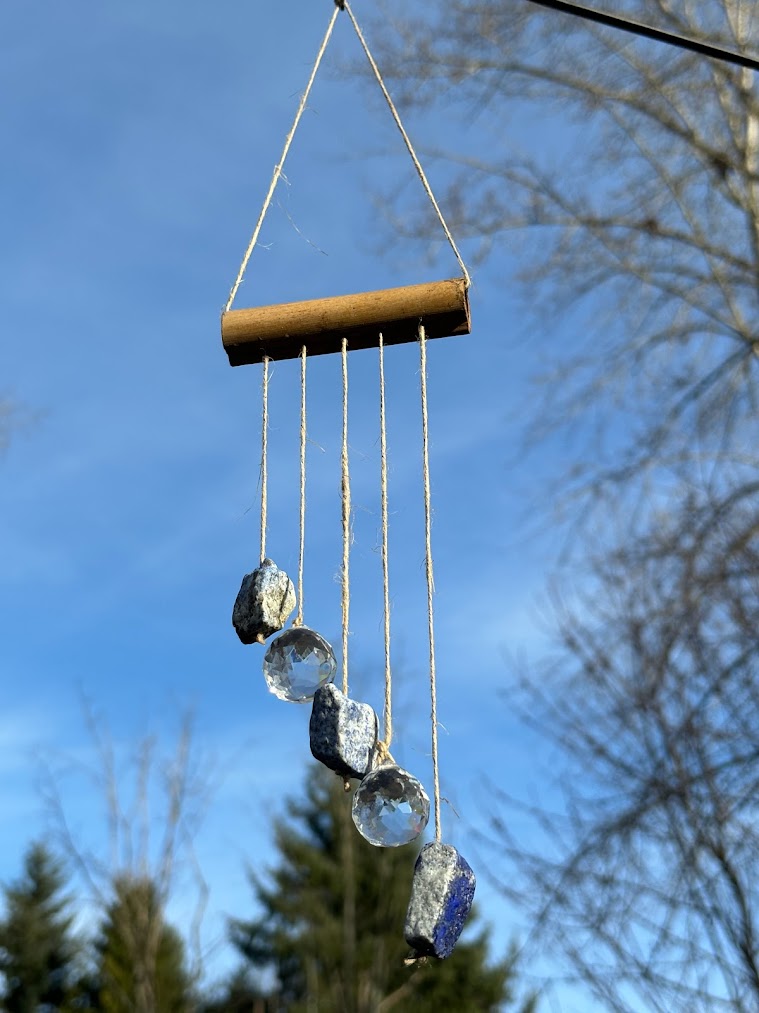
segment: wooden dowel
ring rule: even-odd
[[[305,343],[309,356],[339,352],[345,336],[351,350],[378,346],[378,333],[382,332],[385,345],[416,341],[419,322],[423,323],[428,339],[470,333],[470,322],[467,289],[463,277],[416,285],[327,298],[228,311],[222,315],[222,341],[232,366],[261,362],[264,355],[276,360],[296,358]]]

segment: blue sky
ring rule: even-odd
[[[0,728],[0,787],[4,801],[0,880],[17,875],[24,846],[46,826],[39,784],[40,763],[91,762],[94,753],[82,719],[82,696],[110,727],[119,758],[149,730],[169,749],[182,711],[193,709],[196,745],[218,784],[196,846],[211,895],[203,930],[211,978],[231,958],[222,948],[225,915],[251,911],[244,865],[270,861],[269,821],[286,795],[298,792],[308,762],[308,708],[284,705],[265,692],[258,648],[239,645],[230,625],[231,608],[243,573],[255,566],[258,542],[259,367],[230,368],[220,343],[219,317],[330,12],[330,3],[92,3],[72,2],[6,5],[0,10],[1,268],[0,386],[25,403],[33,416],[0,462],[0,662],[5,696]],[[474,273],[472,336],[429,344],[437,635],[442,789],[457,811],[444,810],[444,835],[472,860],[471,829],[484,822],[483,774],[513,790],[540,783],[538,770],[500,695],[509,682],[506,654],[538,652],[543,635],[537,602],[551,561],[551,539],[525,536],[527,468],[554,469],[551,457],[521,464],[515,453],[527,378],[540,364],[546,337],[527,334],[509,280],[512,264],[504,257]],[[236,306],[253,305],[406,284],[456,274],[456,260],[443,244],[426,251],[392,235],[368,194],[375,188],[418,183],[388,115],[373,96],[334,73],[338,60],[359,56],[347,19],[341,19]],[[417,351],[412,344],[387,351],[396,758],[430,786]],[[376,356],[368,350],[351,356],[351,459],[356,538],[352,557],[351,670],[355,694],[382,709],[382,640]],[[340,644],[339,360],[324,356],[309,365],[309,460],[305,622]],[[297,365],[283,362],[273,369],[269,554],[294,576],[297,558]],[[73,829],[86,846],[100,847],[104,828],[92,786],[73,774],[60,783]],[[518,927],[480,875],[480,907],[504,947]],[[433,144],[444,126],[435,117],[409,118],[411,137]]]

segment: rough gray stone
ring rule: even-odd
[[[429,955],[444,959],[453,951],[472,906],[476,883],[473,871],[453,846],[432,841],[422,848],[415,865],[411,895],[404,928],[405,939],[420,956]]]
[[[345,777],[362,779],[370,769],[378,735],[378,717],[370,705],[351,700],[332,684],[327,684],[320,687],[314,696],[309,728],[311,752],[315,758],[333,770]]]
[[[239,638],[244,644],[259,643],[263,644],[267,638],[284,627],[285,623],[295,607],[296,601],[295,591],[292,582],[284,571],[278,569],[272,560],[266,558],[258,569],[245,575],[233,608],[232,621]]]

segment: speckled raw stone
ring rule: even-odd
[[[319,687],[314,697],[309,729],[311,752],[315,758],[344,777],[362,779],[369,771],[378,736],[378,721],[376,713],[370,705],[351,700],[331,683]]]
[[[419,955],[431,955],[443,959],[451,954],[461,933],[471,908],[475,890],[475,875],[470,867],[453,846],[432,841],[423,847],[417,859],[414,872],[411,895],[404,928],[405,939]]]
[[[268,637],[282,629],[295,607],[296,597],[292,582],[284,571],[280,570],[271,559],[265,559],[258,569],[245,575],[233,608],[232,621],[239,638],[244,644],[259,643],[263,644]]]

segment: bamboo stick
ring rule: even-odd
[[[376,347],[380,331],[386,345],[416,341],[418,323],[423,323],[428,339],[470,333],[470,322],[467,289],[463,277],[409,286],[327,298],[228,311],[222,315],[222,341],[232,366],[260,362],[265,354],[275,360],[297,357],[304,343],[310,356],[340,351],[343,337],[348,339],[350,350]]]

